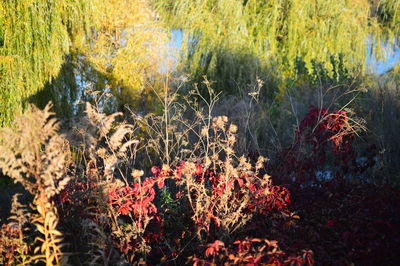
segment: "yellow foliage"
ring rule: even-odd
[[[18,1],[0,1],[0,8],[0,126],[11,124],[15,114],[20,113],[29,98],[40,90],[47,83],[57,76],[64,61],[64,56],[68,53],[73,40],[69,36],[82,35],[90,26],[90,9],[93,0],[73,0],[69,1],[59,0],[20,0]]]
[[[248,82],[246,77],[263,72],[265,68],[270,69],[279,68],[279,72],[289,72],[291,77],[295,77],[296,69],[296,62],[300,59],[304,62],[311,75],[314,63],[318,63],[327,70],[333,70],[332,58],[343,54],[343,64],[345,68],[356,73],[364,69],[367,52],[367,40],[374,38],[374,52],[381,56],[380,41],[383,28],[376,16],[370,14],[371,1],[365,0],[340,1],[334,0],[272,0],[268,1],[248,0],[197,0],[193,1],[179,0],[154,0],[157,9],[168,24],[173,28],[182,28],[186,38],[183,42],[185,53],[181,60],[186,62],[186,70],[196,74],[200,77],[207,75],[217,81],[226,78],[225,75],[235,80]],[[395,23],[399,10],[400,1],[395,0],[382,1],[386,6],[388,24]],[[259,60],[260,68],[255,67],[258,60],[247,60],[252,57]],[[395,26],[391,24],[390,29],[395,30]],[[255,68],[252,73],[251,68]]]
[[[167,34],[161,27],[157,21],[148,1],[138,0],[107,0],[105,1],[100,1],[97,11],[96,31],[92,40],[86,50],[87,56],[97,69],[108,77],[111,82],[111,87],[117,87],[121,90],[118,94],[125,101],[129,98],[134,98],[144,92],[148,78],[156,76],[161,70],[160,66],[165,57],[168,38]]]
[[[0,1],[0,125],[10,125],[16,113],[21,113],[27,102],[47,84],[60,75],[60,70],[65,60],[65,56],[72,51],[83,55],[92,65],[96,71],[103,73],[108,80],[107,84],[125,91],[121,94],[140,94],[148,77],[153,76],[160,70],[160,66],[168,38],[166,32],[162,30],[148,1],[140,0],[22,0],[18,1]]]

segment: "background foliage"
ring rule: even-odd
[[[366,0],[354,1],[305,1],[289,0],[257,1],[253,0],[243,1],[218,1],[210,0],[184,1],[154,0],[155,6],[169,27],[182,29],[184,35],[182,60],[184,64],[184,71],[194,75],[195,80],[200,80],[204,74],[218,82],[217,87],[224,91],[234,91],[256,77],[265,77],[277,73],[283,78],[296,76],[299,62],[303,64],[309,74],[313,74],[316,64],[322,66],[331,77],[334,66],[331,59],[341,57],[344,67],[356,75],[364,70],[364,65],[367,54],[367,39],[373,39],[373,51],[381,57],[380,42],[383,33],[391,35],[387,39],[393,41],[393,34],[398,31],[398,1],[383,1],[375,4]],[[379,11],[378,17],[370,12],[376,5]]]
[[[73,41],[72,36],[79,36],[90,28],[93,1],[32,1],[1,1],[0,6],[0,87],[1,93],[0,108],[1,116],[0,125],[9,124],[12,120],[15,112],[21,112],[29,97],[40,90],[47,83],[57,76],[64,61],[64,56],[69,53],[71,45]]]
[[[1,114],[0,125],[10,124],[15,113],[20,113],[30,101],[39,102],[46,98],[57,103],[62,101],[62,97],[78,80],[84,80],[85,74],[77,72],[76,68],[89,74],[97,73],[98,79],[94,81],[104,88],[106,86],[113,88],[121,101],[130,102],[150,87],[145,85],[148,77],[160,71],[161,59],[166,57],[162,46],[166,41],[166,34],[154,20],[154,16],[147,1],[100,1],[94,0],[86,1],[38,1],[1,1],[0,6],[0,46]],[[54,80],[58,83],[56,87],[65,86],[64,90],[53,93],[54,89],[51,85]],[[76,100],[77,96],[72,92],[68,98],[70,105]],[[43,93],[45,86],[52,88]],[[39,97],[34,97],[36,93],[41,93]]]

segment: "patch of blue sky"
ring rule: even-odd
[[[384,54],[383,58],[377,58],[376,54],[372,53],[372,45],[373,45],[371,41],[367,41],[367,47],[368,45],[366,63],[367,71],[371,73],[383,74],[400,64],[400,40],[399,40],[393,44],[388,44],[387,42],[383,42],[382,47]]]
[[[171,29],[169,41],[167,45],[167,53],[164,58],[165,58],[164,62],[161,64],[160,71],[162,73],[172,72],[176,67],[178,63],[182,44],[183,40],[183,34],[182,30],[178,29],[173,29],[172,31]]]

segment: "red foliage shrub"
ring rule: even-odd
[[[86,178],[78,182],[71,182],[60,195],[59,201],[60,213],[68,223],[75,219],[90,220],[97,224],[112,241],[106,250],[110,254],[115,247],[127,262],[136,263],[142,260],[150,264],[177,264],[192,263],[196,265],[235,264],[258,265],[262,264],[279,265],[351,265],[400,265],[400,214],[400,191],[391,187],[362,183],[355,184],[346,181],[343,177],[360,173],[369,163],[361,167],[356,162],[357,154],[353,148],[354,132],[350,124],[350,119],[345,112],[321,110],[313,106],[300,124],[296,134],[294,143],[267,166],[268,173],[272,173],[274,179],[286,185],[273,185],[270,176],[261,177],[258,169],[254,172],[245,167],[227,171],[224,166],[208,167],[200,163],[183,162],[174,168],[152,166],[151,170],[153,177],[142,178],[129,185],[103,184],[97,181],[96,171],[88,171]],[[316,177],[316,171],[329,164],[335,168],[332,180],[321,182]],[[105,206],[98,205],[102,196]]]
[[[288,148],[282,150],[278,159],[279,163],[269,167],[270,173],[275,177],[282,181],[289,182],[295,181],[301,183],[312,181],[317,181],[316,172],[322,169],[327,165],[334,166],[333,176],[342,176],[349,173],[359,173],[362,169],[356,164],[356,153],[352,146],[352,143],[355,137],[355,131],[345,111],[335,111],[329,112],[327,108],[320,109],[312,105],[309,111],[296,130],[294,143]]]
[[[131,255],[135,253],[139,247],[140,243],[139,242],[144,240],[143,244],[147,245],[153,243],[157,243],[162,237],[163,233],[162,224],[162,220],[154,203],[156,193],[154,186],[157,182],[158,188],[162,188],[164,184],[163,178],[145,178],[143,182],[137,183],[132,183],[131,186],[114,187],[109,193],[109,202],[113,208],[115,217],[124,216],[129,217],[129,224],[134,227],[132,228],[131,237],[117,237],[114,243],[123,253]]]
[[[210,225],[214,225],[218,229],[221,225],[221,217],[219,214],[221,206],[218,206],[222,197],[228,195],[227,202],[240,202],[246,198],[247,201],[241,212],[243,215],[248,214],[261,214],[266,217],[275,212],[288,212],[290,201],[290,193],[286,188],[273,185],[267,174],[265,178],[260,178],[253,172],[241,172],[237,175],[227,177],[224,173],[219,172],[215,173],[214,171],[208,169],[204,170],[202,164],[196,164],[191,176],[184,177],[187,183],[187,178],[193,178],[193,182],[204,185],[208,195],[208,199],[211,203],[203,212],[203,216],[198,216],[195,222],[196,227],[205,229],[208,232],[210,232]],[[180,187],[179,193],[188,193],[185,189],[186,185],[184,180],[182,180],[182,172],[185,168],[185,161],[174,170],[172,178],[178,183]],[[196,201],[198,196],[195,192],[191,192],[190,196],[192,201]]]
[[[271,237],[276,239],[289,250],[294,250],[306,246],[314,251],[316,263],[323,265],[395,265],[400,263],[400,230],[400,204],[400,191],[392,187],[363,182],[353,183],[346,181],[346,177],[356,176],[374,164],[373,154],[370,150],[365,162],[362,166],[356,162],[357,154],[352,145],[355,138],[354,132],[349,123],[350,119],[344,111],[336,111],[330,112],[326,109],[319,109],[312,106],[309,112],[301,122],[296,132],[295,141],[288,149],[283,150],[276,161],[268,166],[269,172],[273,173],[275,180],[286,183],[292,194],[292,208],[300,217],[293,226],[288,228],[284,226],[276,227]],[[332,168],[332,180],[317,180],[316,172],[328,165]]]
[[[17,257],[22,256],[21,251],[26,250],[26,245],[23,241],[23,236],[21,228],[14,224],[10,223],[11,224],[3,224],[0,230],[0,263],[1,263],[7,266],[10,265],[15,265]]]
[[[153,187],[157,180],[151,178],[147,178],[141,183],[134,183],[130,186],[116,187],[109,193],[109,201],[112,206],[117,209],[117,214],[124,215],[133,214],[133,217],[137,218],[142,217],[151,216],[157,213],[157,209],[153,202],[155,198],[156,193]],[[159,188],[163,187],[163,184],[160,180],[158,183]]]
[[[228,247],[225,246],[224,242],[217,240],[212,243],[208,244],[205,253],[205,259],[201,259],[197,257],[193,257],[194,265],[220,265],[224,264],[233,265],[278,265],[276,266],[285,265],[314,265],[313,252],[309,250],[302,250],[301,255],[293,256],[289,256],[279,248],[277,241],[270,241],[266,239],[259,239],[255,238],[251,239],[247,238],[243,240],[236,240]]]

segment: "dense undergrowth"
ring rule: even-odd
[[[0,166],[3,173],[22,185],[24,193],[32,195],[33,199],[18,200],[18,195],[14,196],[10,216],[2,225],[0,233],[0,263],[7,265],[31,264],[114,265],[144,264],[153,265],[178,265],[185,264],[206,265],[235,264],[258,265],[396,265],[400,259],[400,221],[399,190],[390,185],[366,182],[361,178],[379,163],[372,146],[367,154],[359,154],[353,145],[360,127],[344,110],[337,111],[312,106],[297,126],[292,144],[268,160],[255,152],[246,157],[236,156],[235,149],[240,129],[229,122],[227,116],[218,116],[196,109],[197,120],[191,125],[185,119],[167,120],[153,115],[145,117],[133,113],[125,122],[120,113],[108,115],[100,112],[98,106],[86,102],[86,113],[73,128],[61,131],[48,106],[42,111],[35,108],[17,119],[15,129],[1,129]],[[163,150],[164,156],[158,164],[146,166],[150,157],[160,157]],[[151,137],[158,129],[162,132],[158,138]],[[335,166],[326,171],[326,165]],[[178,111],[177,106],[170,110]]]
[[[318,1],[280,0],[268,1],[210,0],[188,1],[152,0],[62,1],[40,0],[7,1],[0,3],[0,265],[353,265],[400,265],[399,149],[400,105],[400,67],[396,66],[382,74],[367,72],[369,56],[377,60],[399,47],[400,0]]]

